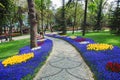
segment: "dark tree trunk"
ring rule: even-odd
[[[86,27],[86,23],[87,13],[87,6],[88,0],[85,0],[85,5],[84,16],[84,20],[83,24],[84,22],[83,27],[82,36],[85,36]]]
[[[0,35],[2,35],[2,27],[0,25]]]
[[[36,12],[36,19],[38,23],[36,24],[38,24],[37,27],[37,33],[40,33],[40,26],[39,28],[40,24],[39,20],[38,15]]]
[[[6,26],[4,26],[4,35],[6,32]]]
[[[63,4],[62,11],[62,34],[66,34],[66,29],[65,16],[65,0],[63,0]]]
[[[29,19],[30,23],[30,47],[32,48],[37,47],[37,37],[36,39],[37,31],[37,26],[36,15],[34,5],[34,0],[27,0],[28,2],[29,13],[29,17],[30,21]]]
[[[22,17],[22,11],[20,6],[18,9],[18,13],[19,17],[18,18],[20,26],[20,34],[23,35],[23,30],[22,29],[23,25],[23,21],[21,17]]]
[[[44,33],[44,29],[43,22],[44,19],[43,14],[43,0],[41,0],[41,24],[42,30],[41,28],[42,33]]]
[[[52,25],[50,22],[50,31],[53,32]]]
[[[74,21],[73,29],[72,34],[74,34],[74,29],[76,25],[76,21],[77,9],[78,0],[77,0],[75,6],[75,10]]]
[[[12,41],[12,32],[13,24],[13,20],[10,24],[9,31],[9,41]]]
[[[101,30],[101,21],[102,17],[101,16],[102,10],[102,6],[103,0],[100,0],[99,8],[97,18],[97,22],[95,30]]]
[[[23,29],[22,31],[23,23],[23,22],[21,18],[19,16],[19,20],[20,28],[20,34],[23,35]]]
[[[48,25],[49,21],[47,17],[47,23],[44,30],[44,35],[46,31],[48,29]]]

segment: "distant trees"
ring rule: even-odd
[[[110,24],[111,32],[112,33],[119,35],[120,35],[120,0],[117,0],[116,6],[117,5],[115,9],[113,9],[115,10],[111,12],[110,20]]]
[[[90,20],[88,20],[90,24],[90,26],[94,26],[90,28],[94,29],[92,30],[101,30],[102,28],[103,21],[106,17],[105,18],[106,12],[104,11],[107,11],[106,5],[109,6],[107,4],[108,0],[91,0],[88,5],[88,19]]]
[[[1,4],[0,7],[0,35],[1,35],[3,31],[2,30],[3,25],[8,24],[8,22],[6,22],[7,18],[6,17],[10,16],[9,13],[10,15],[10,11],[11,9],[9,7],[11,4],[10,0],[1,0],[0,3]]]
[[[3,30],[2,32],[4,26],[4,33],[6,33],[5,29],[6,27],[9,28],[9,39],[11,42],[12,38],[12,34],[11,36],[12,32],[12,28],[14,27],[14,23],[16,20],[16,14],[15,16],[16,12],[15,14],[16,8],[16,7],[13,0],[1,0],[0,3],[5,7],[1,8],[0,9],[0,23],[1,21],[0,26],[0,34],[2,34]]]
[[[53,13],[51,9],[50,11],[51,4],[51,0],[35,0],[35,4],[37,16],[37,20],[39,25],[38,26],[38,32],[43,32],[44,34],[45,28],[46,27],[48,27],[49,24],[50,26],[50,24],[52,20],[51,20],[53,16]],[[45,26],[45,25],[46,25],[47,26]]]
[[[79,4],[77,0],[72,1],[74,0],[69,1],[66,5],[65,3],[65,5],[64,9],[65,7],[65,21],[66,27],[72,29],[72,33],[74,33],[74,31],[76,28],[77,30],[79,26],[80,29],[83,19],[83,10],[82,6],[83,6],[79,1]],[[63,9],[62,8],[58,8],[56,11],[55,18],[55,20],[57,24],[59,27],[58,26],[59,30],[61,30],[62,25],[62,21],[63,19],[61,14]]]

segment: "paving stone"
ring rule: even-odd
[[[69,68],[72,68],[80,66],[81,63],[77,62],[75,62],[71,61],[66,58],[64,59],[54,63],[50,63],[51,66],[58,68],[67,68],[65,69]]]
[[[83,78],[87,80],[95,80],[92,78],[88,76],[93,76],[90,74],[92,74],[89,70],[85,63],[82,63],[81,66],[75,68],[69,69],[67,69],[68,73],[74,76],[81,78]]]
[[[41,68],[33,80],[95,80],[91,77],[93,77],[93,75],[89,68],[88,67],[85,63],[81,56],[80,55],[80,54],[73,46],[66,42],[62,40],[53,38],[48,38],[51,39],[53,42],[53,48],[52,52],[47,60],[45,65]]]
[[[46,77],[41,79],[42,80],[86,80],[82,78],[77,78],[73,76],[66,72],[66,70],[63,70],[62,72],[53,76]]]
[[[37,78],[35,80],[41,79],[39,78],[42,77],[53,76],[59,73],[59,71],[60,73],[62,69],[57,68],[53,67],[48,64],[46,64],[42,69],[44,70],[41,70],[41,71],[38,76],[39,77],[35,77]]]

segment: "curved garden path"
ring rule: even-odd
[[[79,53],[73,46],[66,42],[62,40],[53,38],[48,38],[51,39],[53,42],[53,49],[48,59],[47,58],[46,64],[42,67],[33,80],[95,80],[92,78],[93,76],[90,70],[83,60]]]

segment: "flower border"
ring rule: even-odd
[[[87,44],[80,44],[69,37],[68,37],[57,35],[54,34],[53,36],[48,34],[46,36],[57,38],[61,39],[66,41],[75,47],[80,53],[84,60],[90,68],[92,72],[93,72],[95,76],[94,76],[96,80],[119,80],[120,78],[120,73],[112,72],[106,69],[106,64],[109,62],[115,62],[120,63],[120,48],[116,46],[114,46],[112,50],[95,51],[91,51],[87,50]],[[87,39],[85,40],[90,42],[90,44],[95,43],[92,39],[85,38]]]
[[[31,50],[29,45],[24,47],[19,50],[19,54],[17,55],[21,54],[33,52],[34,54],[34,58],[31,59],[24,63],[16,64],[12,66],[10,66],[4,67],[0,61],[0,79],[3,80],[21,80],[21,78],[22,78],[28,75],[28,74],[33,75],[36,68],[38,68],[40,64],[44,62],[46,60],[46,56],[48,56],[52,49],[53,44],[51,40],[48,39],[44,41],[44,44],[42,44],[40,49],[35,50]]]

